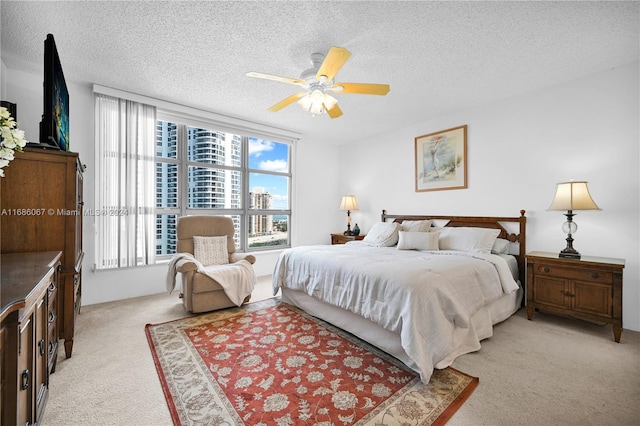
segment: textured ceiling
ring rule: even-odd
[[[640,4],[636,2],[314,2],[308,1],[206,2],[194,1],[150,2],[32,2],[1,1],[2,59],[8,68],[41,74],[43,43],[47,33],[54,34],[67,81],[85,84],[94,83],[298,132],[301,136],[340,144],[363,139],[455,111],[534,90],[638,61],[639,51]],[[390,84],[391,90],[387,96],[336,94],[344,115],[331,121],[326,115],[313,117],[294,104],[274,114],[266,108],[299,90],[296,86],[244,76],[250,70],[296,78],[311,65],[310,55],[315,52],[325,53],[333,45],[347,48],[353,55],[337,75],[336,81]]]

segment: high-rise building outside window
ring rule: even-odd
[[[251,251],[290,246],[289,224],[291,216],[290,203],[291,173],[290,144],[193,125],[176,123],[171,121],[158,119],[156,129],[156,254],[160,259],[176,252],[176,228],[177,218],[184,215],[205,214],[230,216],[233,220],[236,232],[234,238],[238,250]]]

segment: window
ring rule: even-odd
[[[177,217],[180,213],[178,199],[178,167],[177,124],[157,120],[156,125],[156,255],[168,255],[176,252],[176,241],[175,234]],[[173,238],[166,238],[169,234]]]
[[[158,118],[156,128],[156,256],[170,255],[176,252],[176,228],[177,218],[184,215],[205,214],[225,215],[233,219],[236,232],[234,238],[238,251],[259,250],[290,246],[289,227],[291,214],[290,205],[291,172],[289,143],[267,140],[256,137],[236,134],[188,123],[178,123]]]
[[[218,115],[105,87],[94,85],[96,164],[94,226],[96,230],[95,269],[109,269],[149,265],[169,258],[177,249],[176,232],[178,217],[197,214],[223,215],[232,218],[235,225],[235,243],[238,251],[257,251],[290,246],[289,225],[291,221],[291,154],[297,134],[233,118]]]

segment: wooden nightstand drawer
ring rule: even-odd
[[[608,271],[591,270],[587,270],[580,268],[576,268],[547,264],[535,264],[536,274],[562,278],[572,279],[591,282],[605,283],[610,284],[612,281],[612,273]]]
[[[335,234],[331,234],[331,244],[333,245],[340,244],[344,244],[347,242],[351,241],[355,241],[364,239],[365,235],[357,235],[359,236],[352,235],[348,235],[333,233]]]

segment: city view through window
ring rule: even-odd
[[[217,214],[232,217],[236,229],[234,240],[238,249],[255,249],[289,246],[290,199],[290,148],[288,144],[158,120],[156,128],[156,255],[168,255],[176,252],[176,224],[178,216],[197,214]]]

